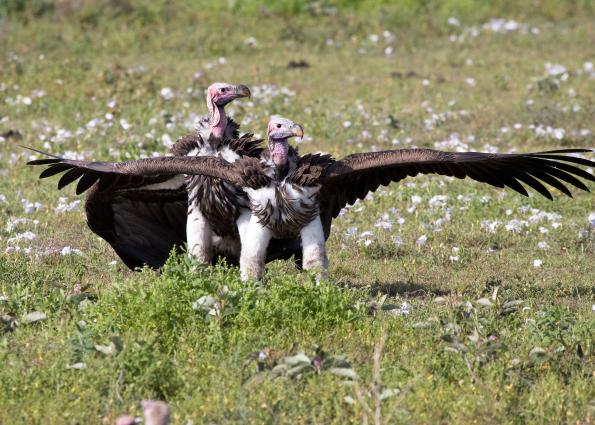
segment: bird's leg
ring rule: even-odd
[[[272,235],[270,230],[258,222],[258,217],[252,215],[244,229],[239,228],[240,232],[241,242],[240,271],[241,280],[246,281],[252,279],[259,280],[263,275],[267,248]]]
[[[250,209],[242,209],[238,218],[236,221],[236,226],[237,224],[238,231],[242,245],[245,238],[249,223],[250,223],[250,219],[252,215]]]
[[[195,257],[199,262],[203,263],[210,264],[212,259],[212,245],[213,233],[211,227],[205,218],[199,210],[197,205],[190,205],[187,220],[186,233],[187,231],[187,238],[188,252],[191,257]]]
[[[327,277],[328,261],[325,245],[325,238],[320,216],[318,216],[302,229],[300,233],[302,242],[303,256],[303,269],[308,270],[313,270],[317,272],[317,280]]]

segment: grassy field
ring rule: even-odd
[[[288,262],[272,263],[262,284],[241,284],[236,268],[199,268],[184,257],[172,258],[163,272],[129,272],[106,244],[87,229],[82,204],[72,188],[58,193],[55,181],[37,181],[38,172],[23,165],[30,156],[18,144],[95,159],[125,159],[165,152],[170,142],[191,131],[197,116],[204,113],[204,88],[215,80],[250,85],[254,96],[227,109],[247,129],[262,135],[270,114],[282,114],[304,125],[306,136],[300,152],[325,151],[340,157],[351,152],[419,146],[448,150],[531,151],[570,147],[595,148],[595,30],[590,2],[545,2],[534,10],[510,3],[474,9],[475,1],[415,2],[317,2],[303,10],[303,2],[282,2],[285,8],[258,8],[255,1],[204,10],[188,1],[179,10],[160,2],[141,7],[139,2],[116,2],[101,8],[94,2],[27,2],[10,0],[0,8],[0,424],[111,424],[120,413],[138,414],[140,398],[166,399],[172,409],[174,424],[275,423],[397,423],[590,424],[595,420],[594,350],[595,302],[595,197],[585,192],[551,201],[494,189],[474,182],[420,176],[380,190],[336,220],[329,243],[330,281],[319,284]],[[307,67],[288,67],[289,61],[305,61]]]

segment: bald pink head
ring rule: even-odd
[[[244,85],[234,85],[226,83],[214,83],[209,86],[207,90],[207,104],[210,115],[211,134],[215,137],[222,138],[227,124],[227,118],[224,111],[225,105],[240,97],[249,97],[251,94],[249,88]]]
[[[269,139],[269,151],[274,164],[278,166],[282,166],[286,164],[288,160],[288,138],[296,136],[303,137],[303,128],[299,125],[288,119],[278,116],[273,116],[269,122],[267,130],[267,135]]]

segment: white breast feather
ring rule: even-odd
[[[257,189],[246,188],[244,189],[253,204],[264,206],[269,202],[274,206],[276,205],[275,187],[270,186]]]
[[[240,158],[240,156],[235,152],[227,147],[222,147],[224,148],[219,151],[219,156],[223,159],[231,163],[235,162],[236,160]]]
[[[321,186],[319,185],[308,187],[302,187],[298,190],[291,184],[283,182],[282,185],[289,198],[293,200],[302,200],[306,202],[315,194],[320,190]]]

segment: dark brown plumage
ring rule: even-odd
[[[299,185],[322,185],[328,197],[345,197],[347,202],[340,207],[359,199],[363,199],[369,191],[374,191],[380,186],[401,180],[406,177],[432,173],[460,178],[468,177],[501,188],[506,186],[528,197],[521,181],[551,200],[552,196],[540,180],[556,188],[568,196],[573,197],[563,181],[584,191],[590,191],[576,176],[595,182],[593,175],[572,164],[595,167],[595,162],[582,158],[562,154],[592,152],[587,149],[569,149],[523,154],[498,154],[474,152],[453,153],[426,149],[404,149],[351,155],[335,162],[329,155],[309,154],[301,157],[296,169],[287,177],[289,182]],[[138,185],[145,184],[142,178],[154,178],[156,182],[177,174],[200,174],[224,180],[232,184],[244,187],[255,185],[248,180],[256,178],[253,174],[244,172],[244,165],[250,165],[254,171],[254,158],[247,158],[231,163],[216,157],[160,157],[129,161],[119,163],[70,160],[32,149],[41,154],[52,157],[30,161],[27,165],[49,165],[40,175],[41,179],[66,171],[59,182],[59,189],[81,177],[85,179],[77,185],[77,193],[82,193],[97,181],[101,190],[107,190],[124,178],[131,186],[137,177]],[[269,180],[263,176],[263,183]],[[349,181],[349,185],[341,184]]]
[[[309,186],[320,185],[320,211],[327,238],[330,230],[330,223],[343,207],[365,197],[370,192],[381,186],[420,174],[437,174],[462,178],[466,177],[501,188],[508,187],[523,195],[528,195],[523,183],[547,198],[553,198],[543,182],[572,197],[567,184],[589,192],[588,188],[579,178],[595,182],[595,177],[577,166],[595,167],[595,162],[567,154],[592,152],[588,149],[568,149],[522,154],[499,154],[475,152],[452,153],[428,149],[403,149],[399,150],[353,154],[341,160],[333,160],[329,155],[311,154],[300,157],[296,166],[287,177],[287,181],[299,186]],[[59,183],[59,188],[81,177],[77,189],[77,194],[98,180],[98,190],[105,190],[122,179],[133,183],[135,178],[149,177],[154,178],[176,174],[200,174],[224,180],[236,186],[256,188],[268,184],[270,178],[260,171],[254,159],[241,159],[232,164],[220,158],[186,157],[151,158],[120,163],[112,163],[68,160],[56,157],[29,162],[33,165],[50,165],[39,177],[46,177],[66,171]]]
[[[205,220],[202,228],[219,236],[225,236],[236,232],[234,220],[242,202],[247,203],[247,199],[241,190],[224,181],[201,175],[186,177],[182,174],[162,173],[132,176],[118,175],[105,176],[100,183],[96,172],[82,172],[76,169],[69,169],[59,181],[59,188],[78,180],[77,193],[88,192],[85,207],[89,227],[111,245],[128,266],[133,269],[147,264],[155,269],[161,267],[173,249],[178,249],[186,244],[186,233],[187,215],[201,215]],[[209,114],[201,117],[197,123],[195,133],[178,139],[171,149],[171,153],[176,156],[196,155],[215,156],[226,154],[227,160],[234,156],[259,156],[261,150],[260,141],[254,140],[249,134],[239,137],[239,125],[225,114],[224,107],[235,99],[251,96],[247,86],[224,83],[215,83],[208,86],[206,99]],[[45,177],[61,172],[64,165],[53,165],[44,172]],[[222,254],[230,263],[235,260],[219,250],[221,246],[213,251],[213,262]]]
[[[240,208],[248,205],[248,199],[238,185],[231,183],[225,179],[220,179],[199,174],[186,176],[186,187],[188,194],[188,204],[191,208],[198,208],[211,226],[215,234],[222,237],[229,237],[238,238],[235,222],[239,215]],[[210,140],[209,144],[215,151],[220,152],[224,149],[228,149],[242,157],[257,157],[262,153],[261,140],[254,139],[252,134],[246,134],[238,138],[222,140]],[[194,136],[195,143],[188,146],[190,153],[193,149],[199,152],[203,143],[200,136]]]
[[[542,195],[551,200],[553,196],[542,183],[546,183],[570,197],[572,195],[566,184],[589,192],[589,188],[576,177],[595,182],[595,177],[575,165],[595,167],[595,162],[585,159],[563,154],[592,152],[588,149],[567,149],[525,154],[498,154],[474,152],[445,152],[428,149],[405,149],[393,151],[384,151],[371,153],[353,154],[335,163],[327,169],[324,177],[325,183],[321,191],[323,218],[326,235],[330,230],[330,222],[346,204],[352,204],[358,199],[364,199],[368,192],[376,190],[379,186],[421,174],[436,174],[455,177],[461,179],[466,177],[500,188],[508,187],[525,196],[529,196],[522,183],[532,188]]]
[[[84,170],[59,163],[58,156],[40,163],[50,165],[42,174],[45,178],[66,171],[59,181],[59,189],[79,179],[76,190],[77,195],[87,191],[85,210],[89,228],[109,243],[128,267],[133,269],[147,265],[153,268],[161,268],[172,250],[181,250],[186,242],[186,220],[189,202],[196,201],[205,217],[215,224],[213,229],[218,236],[234,236],[237,231],[235,224],[242,199],[247,206],[248,201],[242,190],[222,180],[200,175],[185,177],[169,167],[164,171],[146,169],[135,174],[106,173],[106,164],[99,162],[92,163],[96,171]],[[259,156],[262,150],[261,141],[247,134],[237,138],[222,140],[210,140],[211,147],[215,149],[227,148],[241,156]],[[175,155],[185,155],[195,149],[199,149],[205,143],[199,134],[182,137],[171,149]],[[238,259],[225,252],[217,251],[214,257],[214,262],[221,256],[231,264],[237,263]],[[228,126],[237,129],[237,125],[229,119]],[[189,199],[189,193],[193,193],[193,198]]]

